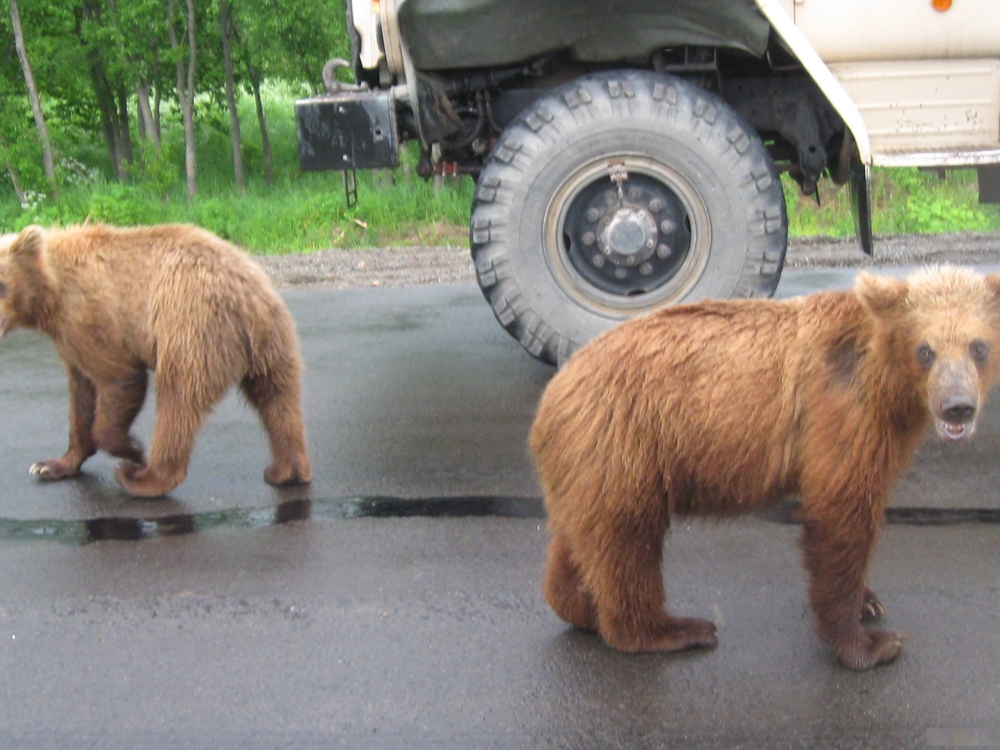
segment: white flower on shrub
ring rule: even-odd
[[[22,210],[29,211],[35,211],[46,198],[46,194],[30,190],[24,190],[24,199],[21,205]]]
[[[65,182],[69,185],[89,185],[95,183],[100,177],[100,171],[96,168],[89,168],[77,159],[71,156],[63,156],[60,161],[60,167],[65,173]]]

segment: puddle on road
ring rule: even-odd
[[[488,497],[452,497],[409,499],[377,496],[317,500],[301,499],[284,502],[269,508],[237,508],[212,512],[168,515],[154,518],[106,517],[76,521],[0,519],[0,541],[52,541],[71,546],[80,546],[103,540],[137,541],[161,537],[190,534],[219,528],[254,529],[304,520],[341,520],[361,518],[397,518],[412,517],[451,518],[485,516],[521,518],[545,518],[541,498]]]
[[[990,524],[1000,524],[1000,508],[952,508],[912,507],[890,507],[886,509],[885,520],[886,524],[924,526],[946,526],[971,523]],[[768,509],[755,514],[761,519],[784,524],[798,524],[801,504],[798,500],[791,499],[780,502]]]
[[[70,546],[81,546],[101,540],[137,541],[202,532],[220,528],[239,529],[255,529],[304,520],[322,521],[367,518],[403,518],[412,517],[445,518],[477,517],[546,518],[541,498],[493,497],[449,497],[410,499],[378,496],[319,500],[297,499],[266,508],[235,508],[223,511],[167,515],[155,518],[105,517],[77,521],[0,519],[0,541],[51,541]],[[1000,509],[966,508],[919,508],[891,507],[886,510],[886,522],[890,524],[936,526],[976,523],[1000,524]],[[795,525],[800,505],[798,501],[788,500],[755,515],[766,521]]]

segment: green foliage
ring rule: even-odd
[[[149,187],[155,195],[163,197],[168,195],[171,187],[178,179],[179,171],[176,165],[169,157],[167,150],[162,148],[157,150],[151,141],[145,140],[140,144],[138,161],[133,164],[131,170],[134,180]]]
[[[167,0],[34,0],[20,3],[25,36],[55,153],[60,196],[53,200],[42,170],[40,147],[13,42],[9,14],[0,16],[0,93],[0,232],[17,230],[30,223],[69,224],[88,220],[128,225],[170,221],[198,223],[251,250],[268,253],[415,242],[465,244],[474,183],[468,177],[447,181],[441,190],[411,173],[417,157],[413,146],[403,155],[404,167],[393,172],[359,174],[359,204],[348,208],[339,173],[302,174],[299,170],[292,101],[318,90],[323,63],[332,56],[349,57],[343,0],[228,0],[240,114],[247,188],[242,198],[234,190],[229,118],[225,110],[218,0],[197,0],[195,129],[199,196],[189,205],[184,184],[184,136],[176,93],[176,62],[187,60],[185,0],[175,0],[175,18],[167,19]],[[875,231],[881,233],[1000,230],[1000,211],[977,204],[974,171],[949,172],[945,179],[915,170],[875,170],[873,181]],[[823,181],[820,206],[784,179],[791,234],[849,236],[853,231],[847,191]],[[162,148],[139,136],[137,89],[149,90],[152,108],[159,99]],[[252,95],[256,88],[261,94],[272,152],[274,186],[265,185],[265,152]],[[109,122],[133,146],[122,170],[107,134]],[[171,50],[167,31],[171,22],[182,46]],[[15,196],[11,174],[25,192],[24,206]]]
[[[876,234],[901,234],[970,231],[1000,231],[1000,210],[995,206],[978,204],[978,190],[975,170],[948,170],[943,176],[914,169],[894,169],[874,168],[872,178],[873,227]],[[784,175],[783,180],[791,236],[807,236],[820,235],[837,237],[852,236],[854,232],[849,193],[846,186],[838,188],[826,179],[820,183],[820,204],[812,197],[803,196],[794,181]]]

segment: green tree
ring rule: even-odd
[[[175,60],[177,75],[177,96],[182,112],[185,148],[185,169],[188,201],[192,203],[197,192],[197,172],[195,148],[194,115],[196,44],[196,14],[193,0],[186,0],[186,18],[184,23],[187,39],[187,60],[185,65],[184,56],[184,47],[179,43],[175,26],[175,0],[169,0],[167,13],[168,23],[168,35]]]
[[[57,187],[52,149],[39,94],[25,45],[19,10],[16,0],[9,0],[11,23],[18,57],[20,61],[39,138],[42,146],[44,171],[51,190],[54,195],[57,191]],[[11,172],[13,182],[17,185],[16,176]]]
[[[242,154],[242,140],[235,96],[235,86],[232,47],[231,41],[236,38],[227,0],[218,0],[219,24],[222,48],[224,56],[225,82],[225,89],[227,105],[229,111],[234,169],[234,177],[238,195],[244,195],[244,174]]]

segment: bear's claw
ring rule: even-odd
[[[884,604],[879,600],[874,592],[869,589],[865,591],[861,609],[861,622],[869,622],[877,620],[886,614],[887,610]]]
[[[29,467],[29,474],[36,476],[43,481],[54,481],[78,475],[80,470],[67,468],[59,459],[48,460],[36,462]]]

